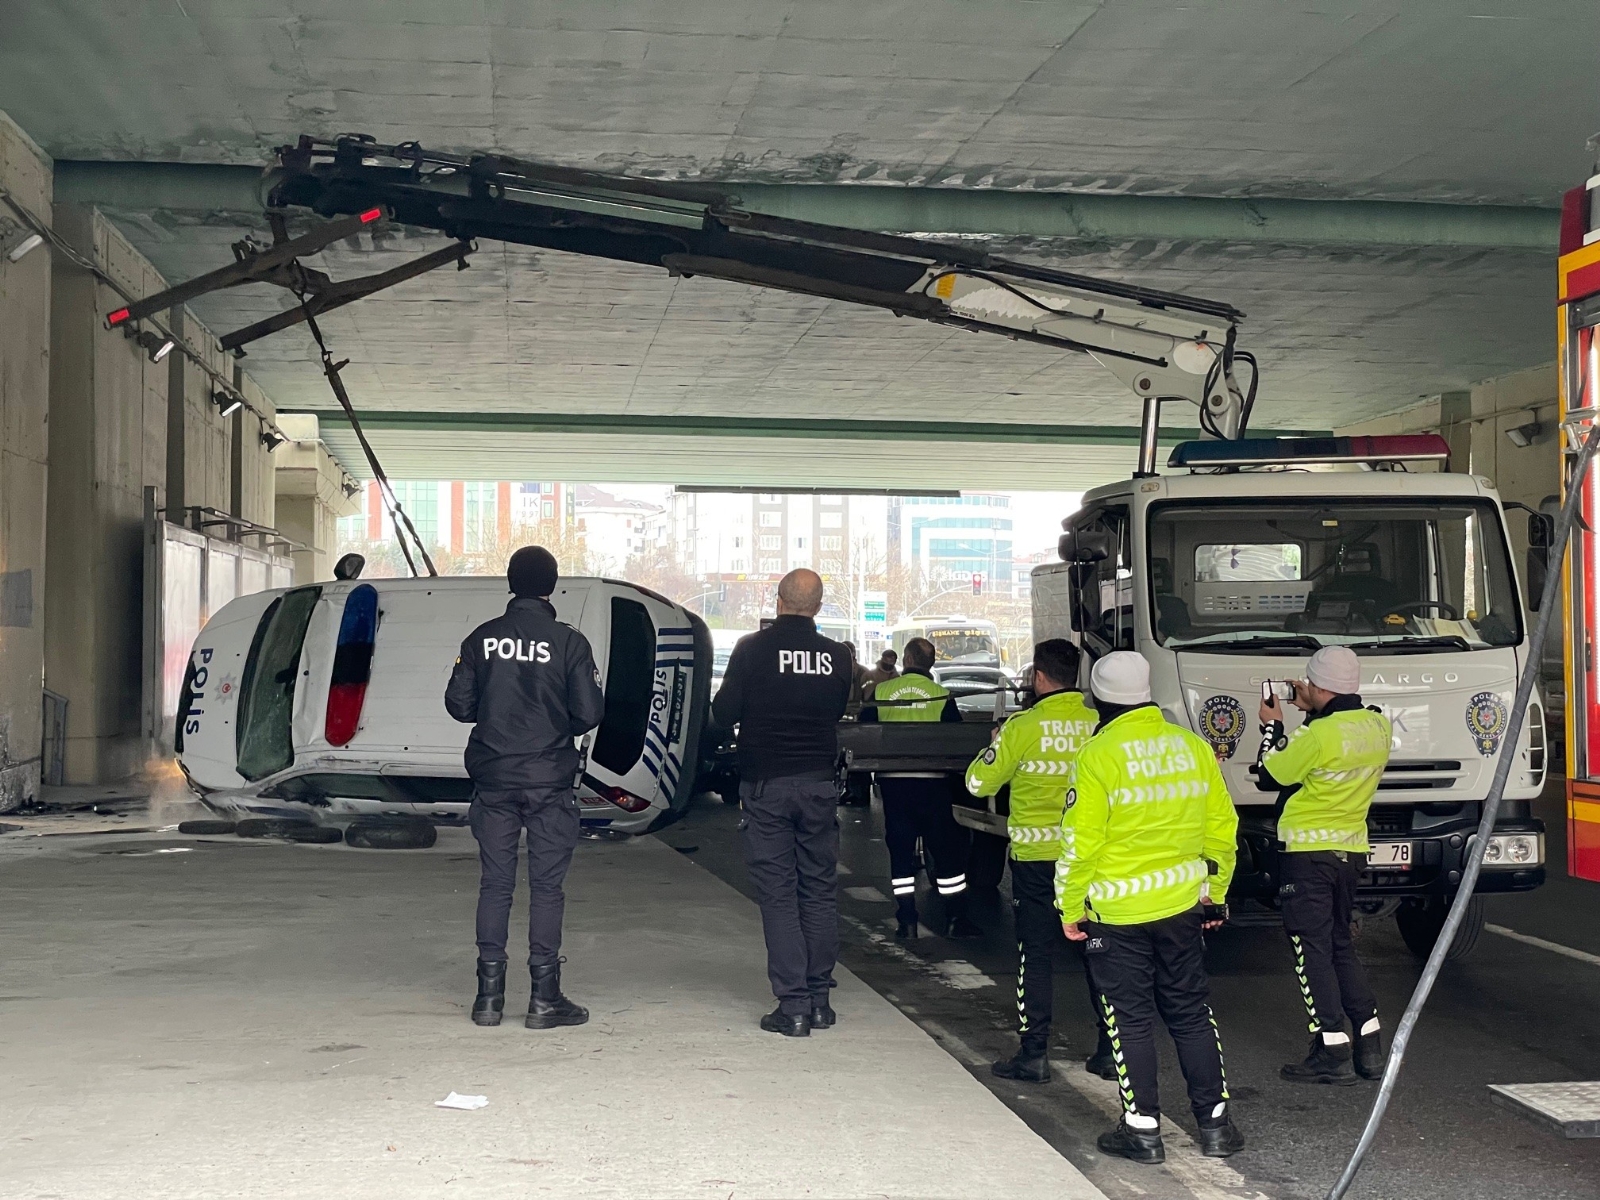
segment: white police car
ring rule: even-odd
[[[454,821],[464,816],[472,791],[461,759],[471,727],[449,718],[442,697],[461,642],[475,626],[503,612],[509,597],[504,580],[493,576],[337,581],[257,593],[234,600],[212,617],[195,641],[179,704],[174,748],[190,785],[211,807],[229,816],[346,817],[385,813]],[[587,738],[587,758],[579,793],[585,824],[638,832],[687,804],[695,786],[698,746],[709,703],[712,650],[710,634],[699,617],[647,589],[612,579],[563,577],[551,599],[559,618],[589,638],[606,697],[606,716]]]

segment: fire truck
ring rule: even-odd
[[[1599,462],[1580,480],[1566,482],[1582,489],[1579,512],[1565,563],[1566,628],[1567,816],[1568,874],[1600,882],[1600,678],[1596,656],[1596,631],[1600,626],[1600,540],[1595,531],[1600,520],[1600,504],[1597,500]],[[1563,461],[1576,452],[1596,417],[1600,346],[1595,333],[1600,323],[1600,172],[1564,196],[1560,233],[1557,326]]]

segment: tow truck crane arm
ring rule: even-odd
[[[302,136],[296,145],[281,147],[265,182],[269,213],[280,226],[286,211],[304,208],[329,219],[328,232],[375,212],[405,225],[437,230],[464,247],[485,238],[661,267],[679,277],[706,276],[877,307],[905,316],[1033,341],[1091,355],[1144,400],[1145,469],[1151,469],[1161,402],[1181,400],[1198,406],[1200,425],[1212,437],[1235,438],[1244,432],[1255,390],[1254,359],[1234,347],[1243,314],[1228,304],[1011,261],[969,246],[816,224],[747,211],[738,204],[737,187],[613,176],[486,154],[464,156],[427,151],[415,143],[382,146],[364,135],[347,135],[330,142]],[[231,348],[297,320],[291,309],[264,328],[253,327],[224,339]],[[1239,386],[1233,369],[1240,358],[1253,367],[1248,394]],[[353,281],[331,287],[364,296],[377,288]],[[225,268],[219,287],[241,282],[237,268]],[[153,297],[141,307],[158,308],[165,297]],[[443,253],[443,261],[459,261],[460,250]],[[307,234],[296,242],[335,240]],[[191,297],[199,280],[180,286]]]

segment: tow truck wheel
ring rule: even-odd
[[[966,875],[969,887],[976,890],[993,890],[998,888],[1005,870],[1009,841],[994,834],[973,832]]]
[[[1407,902],[1397,911],[1395,918],[1402,939],[1415,956],[1424,959],[1431,953],[1445,922],[1451,902],[1451,898],[1435,897],[1424,900]],[[1469,900],[1462,922],[1445,957],[1447,961],[1458,961],[1467,957],[1476,946],[1486,921],[1486,905],[1483,896],[1474,896]]]

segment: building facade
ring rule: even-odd
[[[936,497],[898,496],[888,500],[887,540],[889,557],[903,568],[916,569],[929,581],[968,582],[978,575],[981,586],[1006,594],[1012,591],[1015,569],[1013,558],[1013,525],[1010,496],[990,493],[969,493],[958,496]]]

